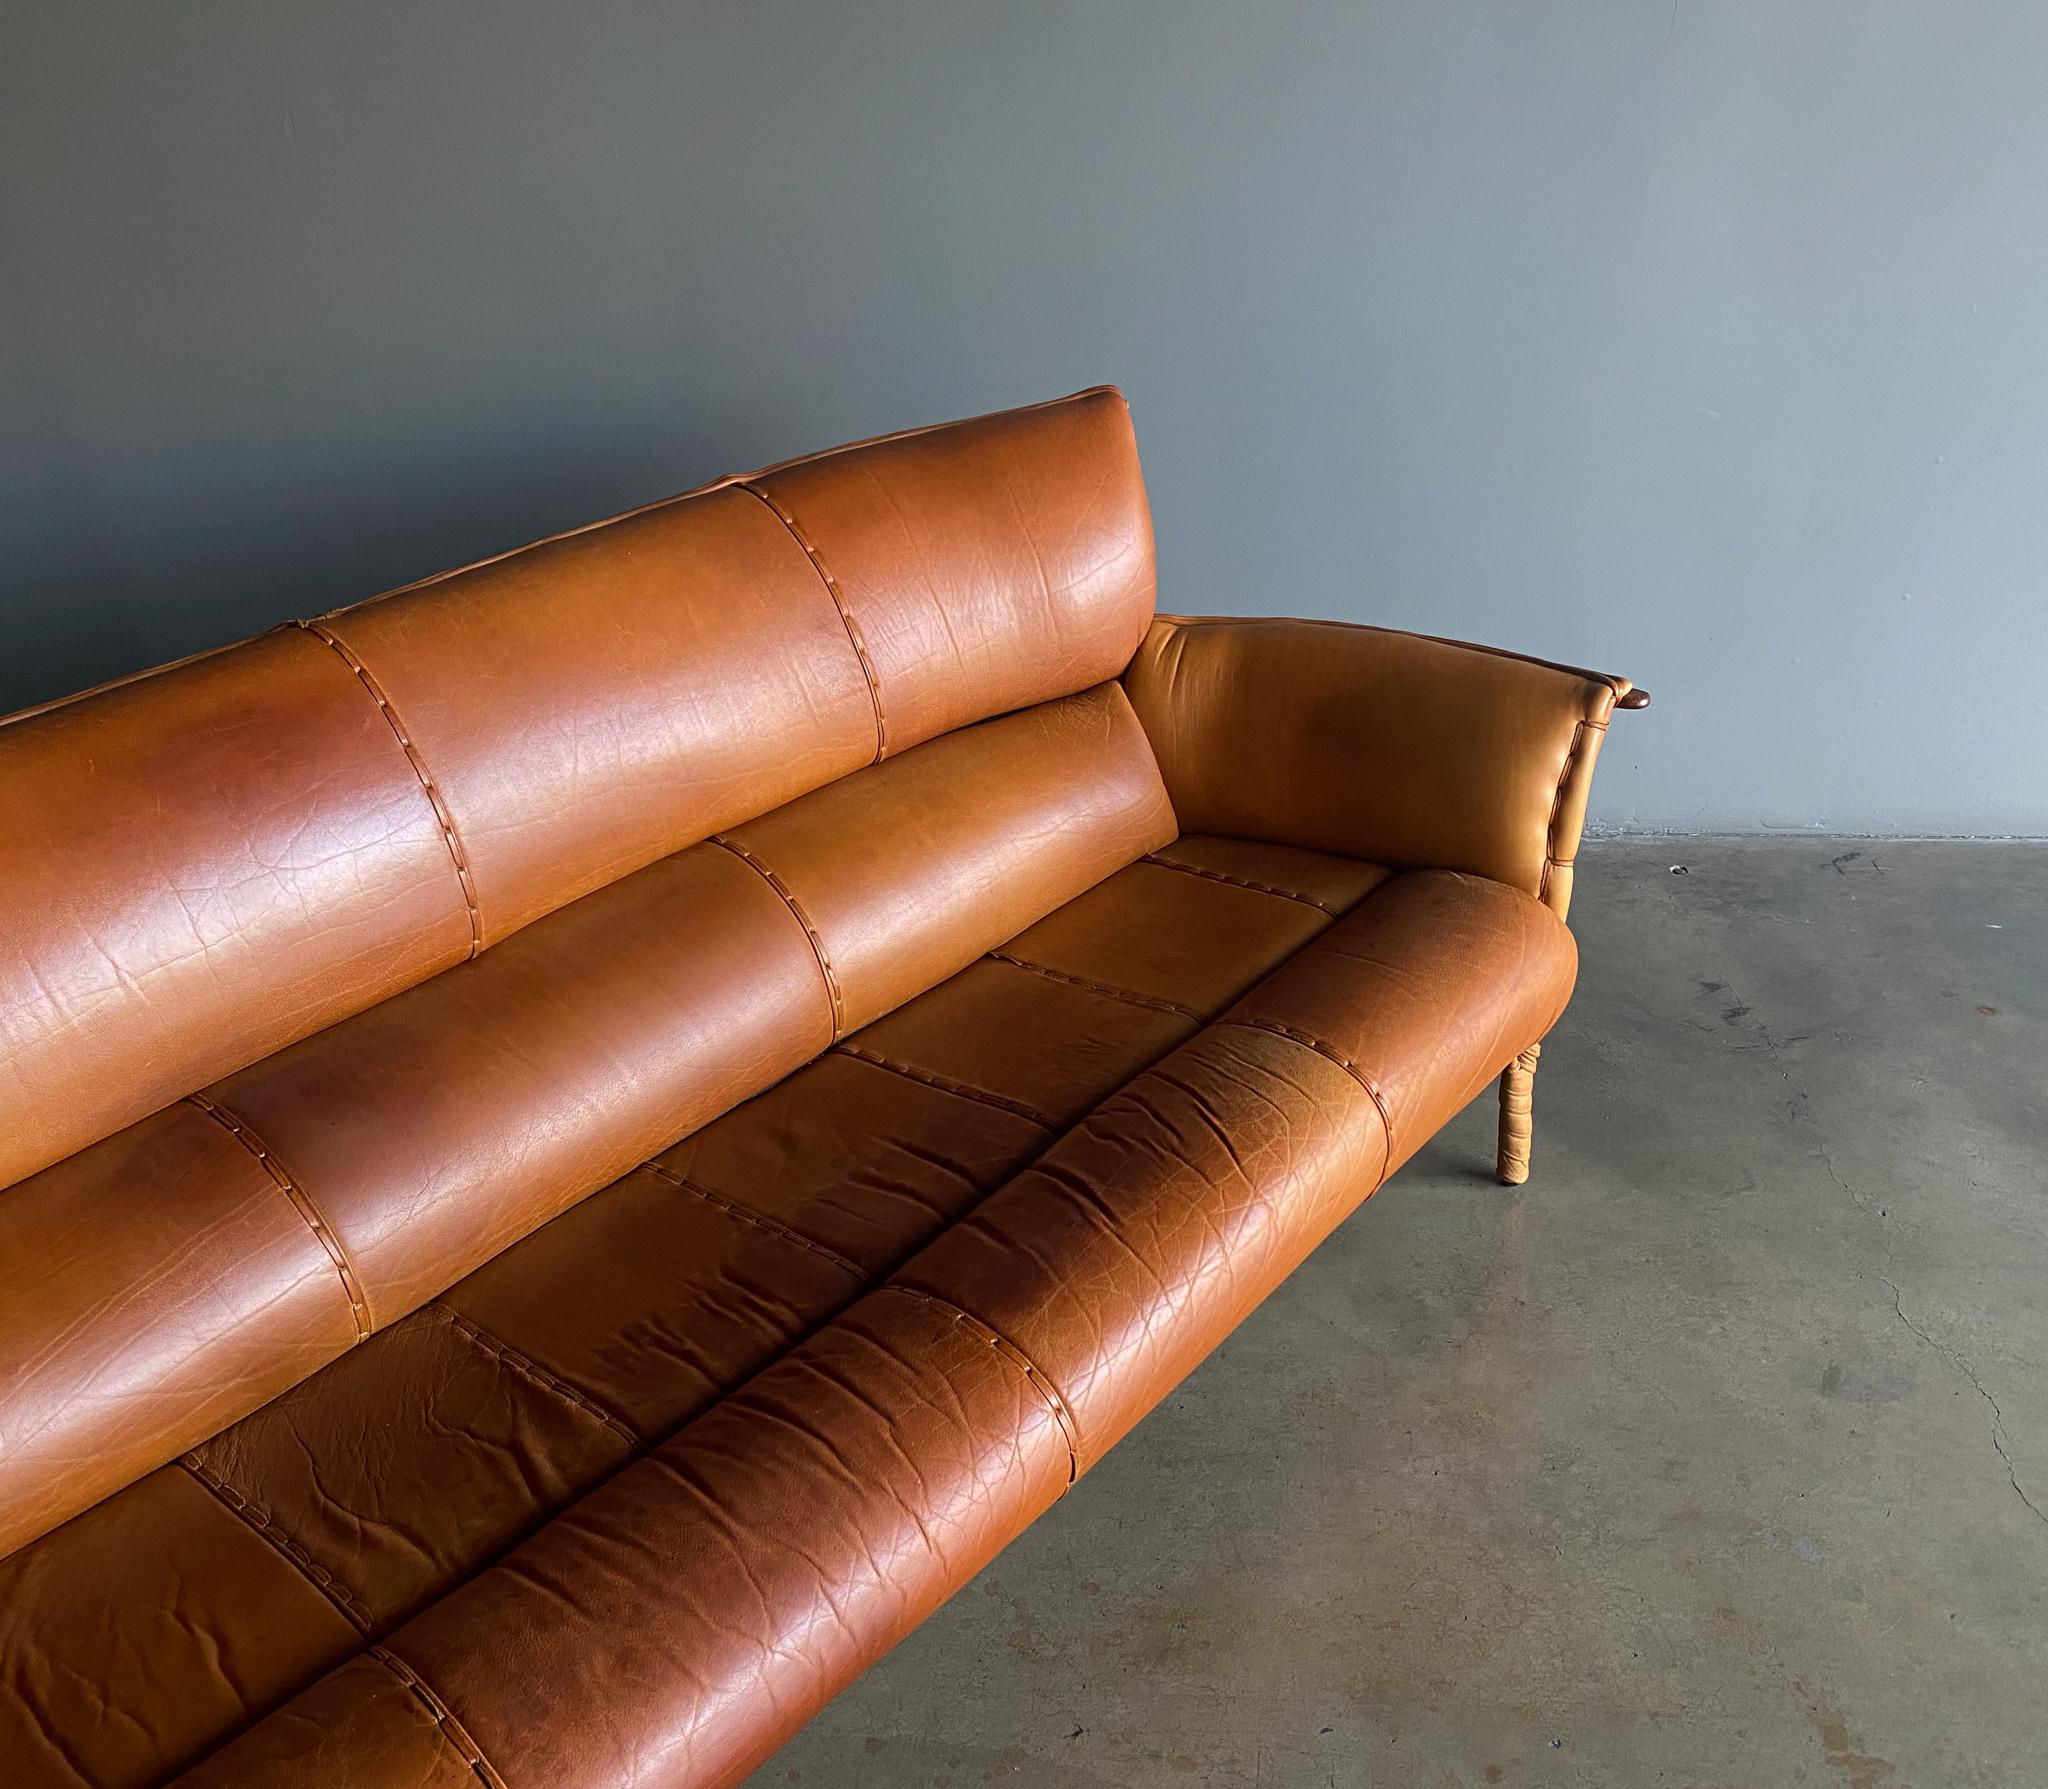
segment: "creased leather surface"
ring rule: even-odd
[[[393,1636],[387,1649],[449,1705],[486,1760],[504,1759],[507,1780],[559,1786],[733,1783],[876,1651],[901,1637],[1066,1487],[1071,1457],[1055,1414],[1021,1367],[949,1314],[922,1301],[882,1292],[822,1332],[657,1453],[618,1476],[514,1555]],[[189,1784],[283,1784],[314,1768],[333,1784],[406,1784],[430,1757],[377,1675],[351,1664],[184,1780]],[[760,1512],[735,1523],[725,1510]]]
[[[359,1334],[347,1294],[327,1253],[258,1162],[199,1108],[179,1104],[0,1195],[0,1260],[8,1270],[0,1308],[0,1554],[6,1553],[275,1395],[353,1344]]]
[[[19,1544],[257,1407],[368,1333],[402,1318],[550,1218],[826,1049],[844,1029],[902,1002],[1160,842],[1172,825],[1147,744],[1114,683],[950,736],[844,778],[742,830],[760,851],[708,841],[678,852],[539,921],[484,954],[204,1089],[205,1110],[181,1104],[0,1194],[0,1259],[39,1260],[42,1277],[0,1311],[0,1551]],[[152,1198],[137,1198],[133,1154],[146,1145]],[[229,1185],[245,1214],[234,1227],[222,1215]]]
[[[434,1704],[387,1655],[366,1653],[345,1665],[250,1732],[244,1739],[180,1779],[192,1789],[229,1789],[259,1783],[326,1786],[335,1789],[469,1789],[501,1789],[502,1779],[475,1770],[472,1753]]]
[[[1096,1110],[1039,1161],[909,1263],[900,1278],[960,1306],[1019,1344],[1062,1392],[1077,1421],[1085,1467],[1211,1350],[1394,1167],[1556,1019],[1577,965],[1568,931],[1528,895],[1476,878],[1427,872],[1396,877],[1260,982],[1211,1026]]]
[[[907,1631],[1159,1399],[1384,1177],[1389,1154],[1381,1103],[1350,1069],[1303,1041],[1243,1022],[1233,1006],[1107,1099],[980,1203],[929,1217],[930,1241],[891,1280],[484,1572],[392,1633],[385,1646],[431,1689],[494,1769],[567,1788],[734,1784],[840,1685]],[[1425,1102],[1501,1064],[1476,1055],[1546,1002],[1572,962],[1562,926],[1528,896],[1463,877],[1395,877],[1320,933],[1458,1012],[1412,1092]],[[1411,908],[1466,903],[1482,914],[1496,897],[1526,919],[1538,995],[1492,979],[1493,964],[1436,951]],[[1243,1009],[1287,1009],[1310,946],[1289,956],[1242,997]],[[257,1783],[275,1783],[262,1725],[215,1761]],[[812,1194],[778,1208],[790,1231],[812,1239],[829,1207]],[[1104,927],[1140,872],[1130,869],[1112,899],[1084,897]],[[346,1707],[325,1718],[343,1732],[361,1717]],[[742,1112],[769,1110],[782,1088]]]
[[[727,488],[684,499],[323,620],[323,626],[371,668],[439,782],[475,873],[487,946],[569,901],[732,823],[758,815],[869,762],[873,731],[870,691],[835,610],[789,532],[746,493]]]
[[[463,960],[471,942],[467,910],[434,809],[382,716],[344,665],[317,640],[297,632],[264,637],[180,670],[0,727],[0,1187],[8,1185],[234,1068]]]
[[[900,1639],[1067,1486],[1071,1455],[1054,1410],[1017,1360],[932,1305],[883,1292],[864,1302],[550,1527],[512,1558],[396,1634],[390,1645],[455,1707],[487,1757],[516,1759],[521,1777],[554,1784],[727,1782],[744,1773],[875,1654]],[[551,1688],[546,1707],[522,1688],[544,1680]]]
[[[0,1187],[20,1179],[184,1094],[482,951],[535,919],[724,827],[751,819],[885,755],[982,718],[1066,696],[1119,676],[1152,613],[1151,532],[1127,411],[1119,393],[1096,390],[1032,409],[914,432],[717,484],[267,636],[0,722]]]
[[[0,1780],[13,1789],[67,1789],[148,1783],[274,1707],[322,1670],[362,1646],[362,1635],[309,1577],[193,1476],[174,1466],[152,1474],[0,1564]]]
[[[1364,909],[1333,926],[1231,1009],[1225,1023],[1263,1027],[1324,1052],[1371,1089],[1391,1129],[1390,1172],[1477,1095],[1529,1042],[1542,1038],[1563,1011],[1576,976],[1577,954],[1573,936],[1551,912],[1502,884],[1457,872],[1427,871],[1398,876]]]
[[[1373,1103],[1348,1076],[1316,1055],[1272,1037],[1225,1026],[1208,1029],[1108,1102],[1034,1166],[909,1264],[901,1280],[973,1314],[1022,1349],[1058,1389],[1074,1416],[1080,1465],[1084,1470],[1208,1353],[1383,1178],[1386,1137]]]
[[[1062,909],[1095,946],[1091,981],[1054,977],[991,954],[506,1249],[434,1302],[168,1468],[218,1492],[175,1509],[194,1528],[163,1543],[202,1557],[220,1519],[240,1520],[264,1540],[271,1580],[244,1579],[236,1597],[256,1629],[310,1581],[345,1630],[301,1624],[275,1639],[280,1666],[304,1681],[416,1613],[610,1473],[626,1451],[651,1445],[706,1411],[1034,1161],[1058,1134],[1213,1019],[1299,945],[1302,901],[1135,864]],[[10,1744],[10,1715],[65,1733],[88,1711],[50,1688],[96,1681],[105,1631],[148,1630],[158,1581],[86,1572],[93,1551],[76,1543],[133,1498],[157,1495],[161,1471],[0,1563],[0,1634],[19,1647],[30,1704],[0,1696],[0,1756]],[[169,1750],[123,1723],[94,1725],[105,1789],[146,1782],[231,1735],[251,1714],[245,1694],[212,1674],[213,1624],[237,1616],[212,1613],[156,1642],[156,1670],[180,1685],[180,1734],[211,1737]],[[1320,889],[1339,912],[1379,880],[1380,871],[1272,848],[1183,839],[1167,848],[1176,857],[1225,860],[1253,879]],[[1102,978],[1143,958],[1154,994],[1137,997]],[[1154,942],[1168,889],[1180,944],[1165,954]],[[50,1622],[45,1610],[91,1599],[91,1623]]]
[[[21,1121],[0,1129],[0,1783],[126,1789],[164,1782],[411,1789],[734,1785],[834,1691],[933,1609],[1118,1439],[1403,1158],[1557,1017],[1576,962],[1562,918],[1594,749],[1624,682],[1439,641],[1304,623],[1163,623],[1150,634],[1153,544],[1122,398],[1105,392],[862,444],[732,479],[0,727],[0,1087]]]

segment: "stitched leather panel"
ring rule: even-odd
[[[0,1563],[0,1781],[15,1789],[155,1783],[168,1764],[192,1757],[266,1712],[364,1642],[360,1631],[296,1563],[182,1468],[171,1465]]]
[[[1151,620],[1155,583],[1151,526],[1126,404],[1119,393],[1100,389],[1049,405],[923,432],[769,471],[749,480],[811,548],[854,627],[876,683],[886,756],[957,728],[1088,687],[1120,674]]]
[[[471,1277],[448,1294],[446,1303],[630,1425],[645,1442],[657,1439],[706,1408],[860,1293],[867,1279],[859,1269],[773,1217],[694,1182],[645,1168],[623,1179]]]
[[[1333,917],[1345,912],[1389,874],[1378,865],[1285,845],[1190,833],[1151,854],[1150,860],[1257,890],[1278,894],[1319,907]]]
[[[734,487],[757,500],[776,517],[808,559],[836,610],[862,672],[874,714],[875,748],[870,762],[879,763],[887,752],[887,721],[881,696],[879,679],[861,626],[849,608],[837,582],[812,539],[777,500],[757,485],[743,480]]]
[[[1486,1086],[1528,1044],[1541,1039],[1563,1010],[1576,977],[1574,938],[1552,912],[1512,888],[1475,876],[1431,870],[1398,876],[1358,912],[1337,924],[1240,1001],[1227,1017],[1305,1038],[1369,1087],[1386,1110],[1392,1133],[1390,1172]]]
[[[327,1251],[274,1178],[236,1138],[196,1107],[180,1103],[0,1194],[0,1260],[18,1264],[0,1298],[0,1556],[302,1379],[357,1340],[358,1330],[347,1289]]]
[[[505,1760],[518,1779],[568,1789],[660,1778],[693,1785],[732,1784],[874,1655],[907,1633],[1070,1483],[1072,1454],[1056,1408],[1025,1362],[941,1308],[885,1291],[862,1302],[664,1446],[548,1526],[517,1554],[415,1620],[388,1643],[455,1712],[486,1757]],[[573,1723],[554,1714],[564,1704],[591,1712]],[[529,1693],[539,1663],[549,1692]]]
[[[1319,1056],[1260,1033],[1218,1026],[1206,1030],[1098,1109],[1042,1159],[907,1265],[900,1279],[972,1314],[1022,1348],[1057,1387],[1076,1419],[1083,1471],[1189,1371],[1346,1215],[1381,1182],[1387,1157],[1384,1131],[1374,1104],[1349,1077]]]
[[[179,1781],[187,1789],[245,1789],[257,1783],[348,1786],[363,1789],[502,1789],[502,1780],[478,1771],[474,1760],[481,1755],[458,1724],[453,1730],[438,1699],[421,1693],[414,1674],[394,1668],[388,1657],[368,1652],[346,1663],[250,1732],[240,1744],[206,1761]]]
[[[261,638],[166,674],[0,726],[0,1155],[0,1188],[19,1180],[221,1075],[461,961],[470,951],[469,914],[433,804],[374,699],[331,650],[295,630]]]
[[[1149,749],[1119,685],[1111,683],[947,736],[726,834],[776,880],[806,917],[843,993],[842,1030],[858,1028],[913,997],[1172,836],[1175,825]]]
[[[931,429],[714,485],[236,646],[0,723],[0,809],[8,869],[0,895],[0,1187],[20,1179],[180,1096],[408,987],[648,863],[873,762],[965,723],[1087,689],[1120,674],[1151,613],[1151,533],[1127,415],[1118,394],[1096,391],[1038,409]]]
[[[688,1130],[780,1077],[831,1040],[817,968],[802,933],[770,889],[730,855],[705,844],[666,859],[524,931],[480,960],[229,1079],[218,1090],[325,1211],[361,1274],[379,1327],[406,1315],[487,1259]]]
[[[435,813],[464,901],[471,934],[470,958],[480,954],[484,941],[481,913],[468,854],[435,777],[381,685],[356,654],[327,627],[318,622],[300,621],[296,625],[322,642],[338,655],[375,703],[412,768]]]
[[[447,1585],[475,1572],[524,1535],[538,1511],[561,1507],[637,1452],[636,1438],[604,1410],[454,1312],[429,1306],[192,1452],[191,1466],[252,1505],[307,1560],[325,1574],[369,1633],[382,1633]]]
[[[1030,1119],[835,1050],[717,1124],[688,1138],[658,1158],[661,1167],[690,1183],[773,1220],[854,1265],[865,1284],[878,1278],[1046,1146],[1054,1133]]]
[[[607,1473],[617,1461],[608,1416],[649,1441],[701,1414],[1042,1153],[1056,1132],[1179,1043],[1196,1021],[984,959],[668,1151],[650,1171],[630,1173],[477,1270],[439,1300],[474,1329],[462,1336],[431,1310],[371,1342],[194,1453],[282,1559],[296,1558],[372,1632],[406,1617]],[[1212,906],[1175,912],[1219,953],[1244,952],[1251,974],[1305,911],[1285,897],[1257,897],[1276,930],[1247,928],[1241,890],[1188,878]],[[1159,870],[1133,866],[1079,899],[1101,910],[1090,927],[1108,955],[1138,956],[1157,919],[1140,895],[1162,889]],[[38,1577],[39,1596],[0,1610],[0,1633],[32,1636],[46,1628],[44,1601],[63,1595],[75,1566]],[[102,1666],[93,1629],[81,1629],[46,1660],[50,1680],[89,1681]],[[205,1624],[157,1641],[165,1670],[181,1668],[171,1653],[214,1644]],[[133,1630],[149,1613],[96,1586],[115,1632]],[[1254,867],[1277,877],[1284,854],[1254,852]],[[888,1066],[853,1054],[886,1040]],[[17,1555],[57,1547],[78,1522]],[[1356,872],[1326,864],[1321,874],[1356,881]],[[790,926],[792,961],[805,949]],[[1050,1107],[1031,1118],[1011,1106]]]
[[[497,943],[534,919],[719,830],[811,791],[869,761],[874,733],[867,685],[836,613],[802,552],[759,503],[730,488],[706,492],[326,618],[319,624],[372,671],[434,774],[473,869],[485,943]]]
[[[1007,956],[1087,982],[1111,981],[1128,990],[1160,999],[1174,999],[1202,1014],[1219,1010],[1277,964],[1319,934],[1334,917],[1332,910],[1218,878],[1197,877],[1160,863],[1140,862],[1080,900],[1067,904],[1017,936],[1004,948]],[[1385,874],[1366,868],[1345,905],[1356,904]],[[1140,910],[1150,916],[1150,925],[1134,929],[1127,915]]]
[[[285,1388],[364,1333],[399,1320],[535,1228],[831,1045],[837,1029],[916,995],[984,949],[1159,843],[1171,824],[1145,742],[1115,685],[952,736],[841,780],[744,829],[747,857],[708,841],[661,860],[525,928],[497,947],[205,1089],[204,1101],[233,1120],[226,1130],[198,1111],[161,1147],[194,1164],[255,1139],[234,1171],[244,1183],[270,1176],[269,1201],[299,1225],[352,1323],[316,1350],[257,1257],[239,1270],[227,1234],[201,1230],[170,1260],[180,1286],[206,1286],[216,1301],[197,1330],[129,1325],[122,1313],[134,1299],[177,1296],[155,1250],[123,1239],[154,1236],[158,1208],[122,1200],[120,1138],[33,1177],[0,1202],[0,1259],[50,1210],[89,1210],[102,1230],[92,1249],[59,1251],[47,1287],[0,1315],[48,1391],[0,1403],[0,1433],[33,1436],[0,1463],[0,1540],[13,1545],[158,1465]]]
[[[396,1633],[388,1644],[433,1690],[487,1757],[526,1761],[559,1789],[597,1789],[650,1757],[692,1784],[732,1785],[837,1686],[898,1637],[998,1544],[981,1520],[1016,1521],[1096,1460],[1384,1177],[1388,1143],[1380,1106],[1358,1072],[1303,1038],[1226,1016],[1138,1077],[914,1258],[892,1282],[684,1429],[645,1466],[628,1469],[512,1555]],[[1435,1071],[1447,1084],[1471,1071],[1459,1052],[1549,995],[1560,928],[1532,898],[1501,889],[1538,943],[1523,986],[1502,987],[1494,963],[1433,944],[1412,922],[1413,902],[1457,901],[1469,878],[1395,878],[1337,922],[1355,956],[1375,937],[1390,980],[1424,984],[1465,1015]],[[872,1314],[907,1291],[920,1321],[944,1324],[907,1360],[869,1359]],[[980,1396],[953,1377],[963,1339],[1008,1373],[1015,1404],[982,1428]],[[572,1724],[547,1719],[538,1686],[569,1683],[592,1718]],[[1034,1490],[1015,1492],[1011,1446],[1031,1434],[1046,1436]],[[1284,981],[1307,952],[1288,958],[1249,998]],[[892,1377],[898,1365],[925,1377],[915,1394]],[[975,1440],[964,1455],[953,1423],[964,1417]]]

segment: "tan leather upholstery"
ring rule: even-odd
[[[1561,920],[1594,748],[1625,682],[1408,636],[1293,622],[1154,622],[1151,532],[1123,402],[1105,390],[755,473],[1,725],[0,1090],[0,1783],[51,1784],[589,1785],[732,1784],[1054,1500],[1445,1119],[1535,1046],[1569,996],[1576,954]]]
[[[557,907],[686,845],[941,732],[1117,678],[1143,636],[1154,600],[1150,526],[1121,397],[1095,391],[1041,410],[917,434],[716,486],[12,723],[0,753],[0,801],[12,843],[0,898],[0,1035],[12,1121],[0,1135],[0,1183],[18,1179],[199,1086],[435,974]]]
[[[1367,627],[1303,620],[1160,617],[1125,676],[1181,823],[1192,830],[1305,844],[1400,866],[1464,869],[1525,890],[1564,913],[1597,752],[1617,700],[1632,696],[1630,680],[1576,670],[1472,645]]]

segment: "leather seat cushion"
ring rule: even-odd
[[[1570,936],[1528,897],[1463,876],[1413,874],[1241,839],[1180,838],[1116,874],[493,1258],[438,1298],[210,1440],[0,1563],[1,1756],[24,1759],[28,1776],[119,1789],[192,1765],[248,1728],[197,1780],[487,1782],[491,1756],[565,1789],[626,1779],[625,1761],[661,1757],[720,1781],[756,1757],[951,1590],[1098,1455],[1382,1178],[1406,1134],[1419,1137],[1554,1020],[1572,981]]]

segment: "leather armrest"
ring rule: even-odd
[[[1379,628],[1315,620],[1159,617],[1123,676],[1128,694],[1153,746],[1182,830],[1295,844],[1398,866],[1467,870],[1523,889],[1564,915],[1597,752],[1615,706],[1645,707],[1649,698],[1627,680],[1463,643]]]

